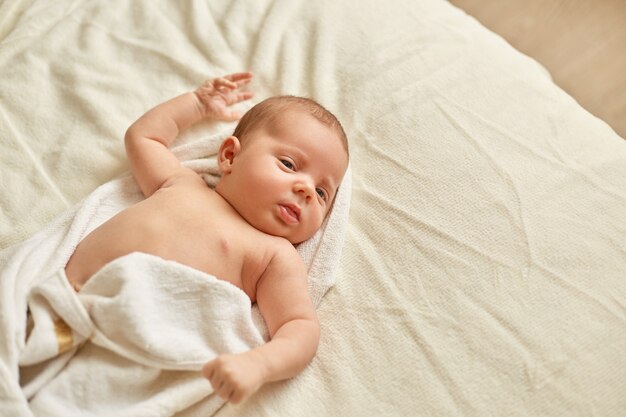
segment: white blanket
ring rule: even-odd
[[[25,240],[55,216],[128,168],[122,142],[125,129],[146,109],[196,84],[206,77],[250,68],[256,74],[252,88],[259,98],[277,94],[312,96],[338,116],[349,136],[353,185],[349,226],[336,284],[317,309],[322,329],[319,351],[310,366],[295,379],[265,386],[243,404],[222,406],[216,417],[339,416],[482,416],[615,417],[626,411],[626,299],[626,141],[555,86],[545,70],[445,0],[340,1],[256,0],[208,0],[156,2],[152,0],[0,0],[0,248]],[[186,373],[161,371],[153,380],[160,387],[169,377],[187,385]],[[211,403],[202,401],[185,413],[210,416]],[[91,343],[82,349],[96,357],[101,348]],[[128,397],[111,397],[111,409]],[[69,366],[79,366],[87,357],[73,359]],[[81,385],[65,388],[81,396]],[[14,405],[0,399],[0,410]]]
[[[245,351],[266,341],[268,337],[260,312],[243,292],[231,284],[185,266],[149,255],[134,253],[111,262],[94,275],[77,296],[67,281],[63,268],[80,240],[92,230],[127,206],[141,200],[142,196],[133,178],[129,175],[102,185],[82,202],[25,242],[0,252],[0,288],[1,310],[0,333],[7,336],[2,342],[0,373],[0,396],[10,401],[11,415],[79,416],[89,409],[91,415],[170,416],[202,401],[203,412],[215,412],[223,402],[218,398],[206,399],[212,392],[210,385],[198,372],[206,361],[220,353]],[[340,187],[332,210],[322,227],[313,237],[296,248],[308,266],[310,295],[316,305],[333,283],[348,215],[351,181],[349,171]],[[225,134],[198,139],[191,132],[178,141],[183,143],[173,150],[184,163],[198,172],[210,186],[214,186],[219,176],[214,156]],[[80,386],[80,391],[65,388]],[[112,407],[111,398],[118,398]]]

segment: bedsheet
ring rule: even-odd
[[[337,283],[321,302],[322,341],[317,357],[303,373],[292,380],[267,385],[242,405],[226,405],[217,412],[218,417],[299,415],[306,416],[431,416],[618,416],[626,414],[626,212],[626,142],[552,83],[548,72],[461,11],[442,0],[407,0],[344,2],[283,0],[169,1],[4,0],[0,5],[0,249],[23,240],[100,185],[128,170],[123,144],[124,129],[148,108],[215,75],[246,69],[256,72],[254,88],[258,100],[274,94],[295,94],[313,97],[338,115],[350,137],[353,188],[350,223]],[[181,415],[204,415],[201,403]]]

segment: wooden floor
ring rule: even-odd
[[[517,49],[537,60],[549,70],[555,82],[579,102],[584,108],[605,121],[622,137],[626,139],[626,0],[450,0],[450,2],[473,16],[485,26],[503,37]]]

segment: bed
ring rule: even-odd
[[[621,416],[626,410],[626,141],[559,89],[542,66],[520,53],[463,12],[442,0],[338,1],[148,1],[0,1],[0,249],[21,242],[104,183],[128,171],[122,138],[128,125],[149,108],[213,76],[248,69],[255,72],[255,101],[278,93],[313,97],[338,115],[350,139],[353,201],[336,284],[324,297],[318,311],[323,330],[318,356],[302,374],[292,380],[267,385],[242,405],[224,405],[214,414],[220,417],[257,416]],[[201,405],[180,415],[204,415]]]

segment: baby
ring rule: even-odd
[[[203,119],[236,121],[241,116],[229,106],[252,97],[252,93],[239,90],[251,81],[252,73],[246,72],[229,75],[206,82],[194,92],[183,94],[153,108],[136,121],[126,132],[125,144],[133,175],[146,198],[116,215],[89,234],[80,242],[64,270],[77,292],[91,276],[108,262],[132,252],[144,252],[196,268],[239,287],[257,304],[269,330],[271,342],[241,354],[223,354],[205,364],[202,371],[219,396],[236,404],[249,396],[265,383],[290,378],[303,370],[316,354],[319,338],[319,326],[314,307],[307,293],[307,270],[293,245],[306,240],[318,230],[330,209],[348,164],[348,148],[345,134],[336,117],[312,100],[290,96],[270,98],[256,105],[243,116],[232,136],[227,137],[219,147],[218,160],[221,178],[213,191],[198,174],[182,165],[168,147],[181,131]]]

